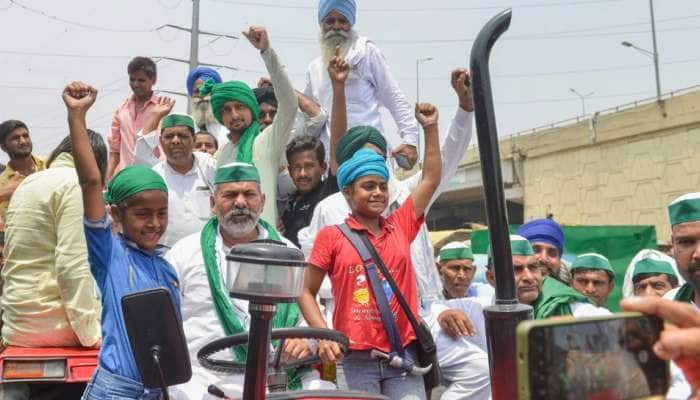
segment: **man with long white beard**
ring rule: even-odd
[[[412,107],[390,73],[384,56],[376,45],[363,36],[359,36],[353,28],[356,15],[356,0],[319,0],[318,19],[321,30],[320,38],[321,56],[312,61],[307,70],[305,95],[318,102],[325,111],[332,110],[332,90],[326,67],[333,57],[338,47],[341,55],[349,65],[351,71],[346,83],[347,109],[347,129],[361,125],[370,126],[381,132],[386,132],[382,125],[379,107],[384,106],[389,110],[398,128],[403,143],[392,151],[393,156],[401,155],[406,158],[411,167],[417,162],[418,156],[417,149],[419,138],[419,131]],[[330,136],[328,129],[321,139],[326,145]]]
[[[216,120],[212,108],[210,95],[202,96],[199,92],[200,87],[210,78],[216,83],[221,83],[222,79],[219,73],[212,68],[204,66],[200,66],[193,69],[188,75],[186,82],[188,93],[192,101],[192,117],[194,118],[197,130],[202,130],[210,133],[217,139],[218,143],[226,143],[229,132],[227,128]]]
[[[260,175],[256,167],[250,163],[236,162],[219,167],[214,180],[215,191],[212,197],[212,205],[215,215],[202,230],[180,240],[167,254],[166,258],[175,269],[180,282],[181,314],[192,365],[192,379],[187,383],[171,388],[171,398],[176,399],[214,398],[206,394],[209,384],[217,385],[229,396],[236,398],[242,395],[244,375],[228,375],[205,369],[198,362],[197,353],[204,345],[214,340],[248,330],[250,323],[247,300],[229,298],[223,277],[228,277],[226,256],[234,245],[261,239],[270,239],[284,242],[289,247],[295,246],[278,233],[274,227],[260,217],[266,199],[260,188]],[[296,303],[279,303],[272,324],[274,328],[294,326],[303,321]],[[322,385],[315,370],[304,372],[298,371],[288,376],[288,385],[291,389],[318,388]],[[284,353],[288,357],[306,357],[312,353],[304,339],[286,339]],[[245,356],[235,351],[237,361],[245,361]],[[324,388],[333,388],[332,384],[327,383]]]

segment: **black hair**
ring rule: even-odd
[[[128,74],[134,73],[138,71],[143,71],[148,78],[153,79],[157,78],[157,68],[155,62],[151,59],[147,57],[135,57],[128,63],[127,70]]]
[[[87,131],[89,140],[103,183],[105,179],[108,160],[108,153],[106,145],[101,135],[92,130],[88,129]],[[48,157],[46,167],[50,167],[53,161],[62,153],[67,153],[73,155],[72,143],[69,135],[64,138],[51,153]]]
[[[591,272],[604,271],[608,277],[609,278],[609,282],[607,283],[614,283],[614,275],[612,272],[605,270],[594,268],[576,268],[571,270],[571,275],[573,280],[575,274],[579,272]]]
[[[664,275],[666,276],[668,280],[672,287],[678,286],[678,278],[674,275],[669,274],[665,273],[641,273],[636,275],[632,279],[632,283],[635,284],[642,280],[657,276]]]
[[[318,162],[322,164],[325,162],[325,145],[317,138],[307,134],[294,137],[286,147],[286,158],[288,163],[291,164],[292,157],[297,153],[310,150],[315,152]]]
[[[195,133],[195,137],[200,134],[205,135],[212,137],[214,144],[215,149],[218,150],[218,146],[219,147],[217,138],[211,133],[205,130],[201,130]]]
[[[272,86],[264,86],[253,89],[256,99],[259,105],[263,103],[267,103],[277,108],[277,100]]]
[[[10,133],[19,128],[24,128],[28,130],[27,125],[21,121],[12,119],[5,121],[0,124],[0,145],[5,145],[6,138]]]

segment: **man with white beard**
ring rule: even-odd
[[[218,386],[230,397],[235,398],[242,396],[244,374],[229,375],[205,369],[197,361],[197,353],[204,345],[222,337],[249,330],[250,318],[247,300],[229,298],[223,278],[228,277],[226,256],[234,245],[261,239],[269,239],[283,242],[290,247],[295,246],[277,232],[274,227],[261,218],[265,197],[261,190],[259,171],[252,163],[235,162],[221,167],[216,171],[212,204],[215,215],[201,231],[183,238],[165,256],[177,273],[180,285],[181,314],[192,366],[192,377],[189,382],[170,388],[172,399],[213,399],[207,392],[207,387],[211,384]],[[293,389],[304,389],[334,388],[334,384],[321,382],[316,369],[300,370],[288,375],[288,388]],[[273,328],[291,327],[303,323],[297,303],[278,303],[275,317],[272,322]],[[284,353],[286,357],[301,358],[311,354],[311,350],[304,339],[286,339]],[[233,355],[239,361],[245,361],[245,356],[237,351]],[[231,263],[229,267],[239,268],[237,263]]]
[[[210,133],[217,139],[218,143],[226,143],[229,131],[225,126],[216,121],[211,106],[210,95],[202,96],[199,93],[199,89],[208,79],[212,79],[216,83],[221,83],[222,79],[219,73],[210,67],[200,66],[192,70],[188,75],[186,82],[188,93],[192,101],[192,116],[194,119],[198,130],[202,130]]]
[[[324,110],[329,111],[332,106],[332,90],[327,68],[329,61],[333,58],[336,48],[340,48],[340,54],[350,66],[350,74],[346,82],[347,110],[347,128],[363,125],[374,127],[380,132],[386,132],[382,125],[379,107],[384,106],[389,110],[399,130],[403,143],[392,151],[393,156],[400,155],[406,158],[411,167],[417,162],[418,156],[417,149],[419,138],[419,131],[412,107],[390,73],[384,56],[375,44],[352,29],[355,23],[356,11],[356,0],[319,0],[318,19],[321,30],[320,38],[321,56],[312,61],[307,70],[305,95],[319,103]],[[321,138],[325,146],[330,149],[328,141],[330,136],[328,128]]]

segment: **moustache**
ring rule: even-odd
[[[692,261],[688,266],[688,273],[692,275],[700,269],[700,261]]]
[[[248,216],[252,215],[252,213],[249,209],[245,208],[237,208],[232,210],[227,213],[227,217],[230,216],[241,216],[245,215]]]
[[[339,39],[347,40],[350,36],[351,35],[347,32],[342,30],[330,30],[324,34],[324,40]]]

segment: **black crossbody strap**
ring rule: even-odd
[[[356,249],[362,260],[369,283],[371,289],[383,324],[389,339],[393,352],[403,358],[405,353],[402,343],[398,328],[390,307],[389,302],[378,276],[376,263],[373,259],[368,247],[361,241],[362,235],[350,228],[344,223],[338,226],[341,231]]]
[[[397,300],[415,331],[419,329],[419,323],[402,294],[393,278],[385,265],[366,235],[362,232],[356,232],[362,241],[369,250],[374,261],[377,266],[382,273],[389,284],[397,299]]]

